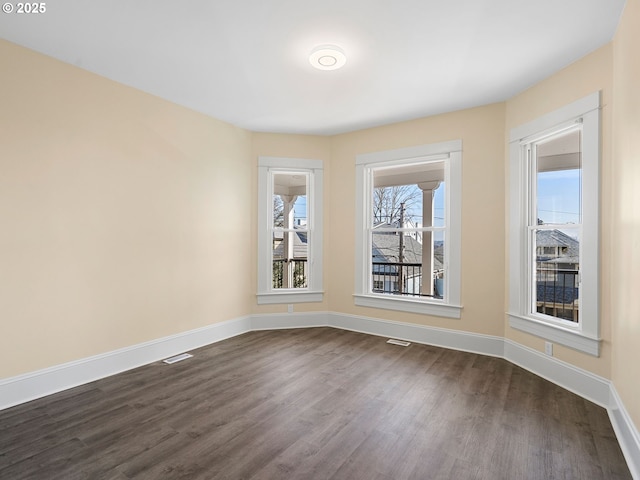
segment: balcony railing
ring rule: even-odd
[[[307,259],[298,259],[289,260],[285,259],[273,259],[273,266],[272,275],[273,277],[273,288],[305,288],[308,286],[307,279]]]
[[[559,268],[557,264],[551,264],[544,262],[537,262],[536,277],[536,304],[537,312],[574,322],[578,321],[579,306],[578,305],[579,294],[578,279],[578,270],[573,269]]]
[[[422,293],[422,264],[416,263],[372,262],[372,289],[374,293],[380,293],[421,297],[442,298],[443,294],[442,277],[442,272],[434,272],[433,277],[434,290],[434,295]]]

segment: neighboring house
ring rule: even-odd
[[[373,291],[381,293],[401,293],[413,295],[421,295],[423,278],[422,249],[421,239],[414,235],[405,234],[402,239],[402,258],[400,258],[400,234],[393,232],[374,232],[372,236],[372,257]],[[443,258],[443,245],[436,243],[434,247],[434,267],[432,280],[435,284],[435,297],[442,296]]]
[[[536,239],[537,281],[537,312],[577,322],[579,309],[578,304],[579,291],[578,284],[579,262],[579,241],[559,230],[541,230],[537,232]]]

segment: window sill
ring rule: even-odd
[[[323,301],[324,292],[320,291],[304,291],[296,292],[289,290],[280,292],[261,293],[257,294],[257,302],[259,305],[268,304],[279,304],[300,303],[319,302]]]
[[[546,340],[548,340],[594,356],[599,357],[601,339],[589,337],[578,330],[558,326],[531,318],[519,315],[508,313],[510,326],[515,329],[523,331],[537,336]]]
[[[376,308],[437,316],[458,319],[461,317],[462,306],[453,305],[444,303],[429,302],[422,300],[414,300],[406,298],[396,298],[377,295],[370,295],[354,294],[355,305]]]

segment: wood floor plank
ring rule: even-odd
[[[0,412],[0,478],[40,480],[215,479],[364,479],[368,480],[461,479],[631,479],[605,410],[504,360],[418,344],[403,347],[387,344],[384,338],[324,327],[320,328],[252,332],[193,351],[194,358],[172,365],[155,363]]]

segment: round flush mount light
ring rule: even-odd
[[[339,47],[331,45],[324,45],[315,48],[311,53],[309,60],[312,66],[321,70],[335,70],[340,68],[346,64],[346,57],[343,51]]]

